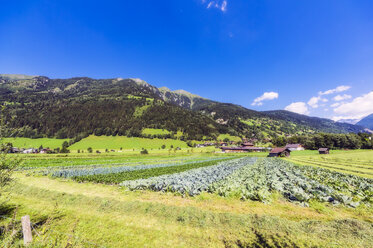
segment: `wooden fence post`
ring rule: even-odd
[[[31,243],[32,241],[32,236],[31,225],[30,216],[28,215],[21,217],[22,227],[24,241],[24,245],[27,245]]]

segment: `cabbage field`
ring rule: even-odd
[[[137,190],[170,191],[192,196],[205,192],[215,193],[222,196],[238,196],[243,200],[252,200],[264,202],[269,202],[271,198],[271,193],[278,192],[289,201],[301,203],[306,206],[310,200],[315,200],[321,202],[329,202],[335,205],[342,204],[352,207],[356,207],[361,204],[372,204],[373,190],[373,180],[352,175],[349,175],[325,169],[308,166],[299,166],[285,160],[273,158],[258,159],[254,158],[240,158],[233,160],[220,162],[216,165],[190,170],[180,173],[147,178],[148,179],[129,180],[122,182],[120,185],[131,190]]]
[[[121,159],[109,157],[103,161],[90,159],[73,161],[66,160],[63,166],[59,166],[59,157],[50,167],[38,166],[34,163],[29,162],[30,167],[23,167],[28,173],[60,178],[68,178],[78,182],[88,182],[118,185],[129,190],[146,190],[178,193],[183,195],[194,196],[204,192],[215,194],[225,197],[234,197],[244,200],[258,201],[267,203],[271,202],[273,193],[280,194],[286,200],[307,206],[310,201],[328,202],[334,205],[342,204],[351,207],[356,207],[362,204],[372,205],[373,201],[373,179],[353,175],[315,166],[302,166],[287,160],[275,158],[262,158],[235,156],[204,156],[200,157],[193,157],[138,159]],[[369,166],[366,162],[360,162],[360,167]],[[293,158],[294,162],[304,161],[301,158]],[[329,161],[333,167],[333,161]]]

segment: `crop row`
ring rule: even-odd
[[[47,171],[44,172],[45,175],[49,174],[54,177],[65,177],[63,178],[79,177],[93,175],[102,175],[118,173],[131,171],[142,170],[165,167],[180,166],[180,165],[197,163],[204,162],[215,161],[225,159],[225,158],[219,157],[217,158],[211,158],[203,160],[197,161],[188,162],[180,163],[169,163],[151,164],[131,166],[126,166],[110,167],[104,166],[106,167],[88,168],[82,168],[66,169]]]
[[[317,167],[309,166],[299,166],[282,159],[264,158],[259,160],[247,157],[228,161],[220,162],[218,165],[195,169],[176,174],[157,176],[146,179],[132,180],[124,181],[120,185],[132,190],[147,189],[155,191],[170,191],[193,196],[205,191],[218,194],[222,196],[237,196],[244,200],[253,200],[265,202],[270,201],[272,192],[280,192],[287,200],[305,204],[311,200],[315,200],[323,202],[330,202],[334,204],[343,204],[348,206],[355,207],[362,203],[372,204],[373,192],[373,180],[352,175],[337,172]]]
[[[292,160],[302,162],[316,163],[321,164],[325,164],[339,166],[349,167],[362,169],[369,170],[373,170],[373,165],[368,165],[349,163],[344,163],[331,161],[319,160],[310,160],[303,158],[292,158]]]
[[[279,192],[285,197],[291,201],[306,202],[313,199],[330,202],[337,204],[341,203],[354,207],[358,205],[362,202],[371,202],[373,183],[368,179],[352,176],[319,168],[314,168],[307,166],[298,166],[286,161],[279,159],[263,159],[253,166],[241,168],[226,179],[212,185],[209,190],[223,196],[234,195],[238,195],[242,199],[258,200],[263,202],[268,201],[272,192]],[[336,182],[342,182],[344,186],[337,187]],[[324,180],[335,175],[335,179]]]
[[[201,162],[186,163],[178,166],[156,167],[146,169],[127,171],[117,173],[103,174],[90,175],[73,177],[72,179],[81,182],[90,182],[110,184],[117,184],[129,180],[143,179],[169,174],[179,173],[185,171],[198,168],[210,166],[215,164],[219,161],[223,161],[220,159],[218,160],[212,160]],[[233,158],[228,158],[224,160],[230,160]]]
[[[167,191],[178,192],[182,194],[195,195],[207,190],[212,183],[219,181],[230,175],[235,171],[247,165],[255,164],[256,158],[250,158],[246,157],[227,161],[219,162],[217,165],[201,168],[186,171],[181,173],[148,178],[149,179],[142,179],[130,181],[125,181],[119,184],[131,190],[142,189],[148,189],[156,191]]]
[[[28,160],[24,161],[24,162],[20,170],[31,170],[40,168],[41,170],[46,168],[51,169],[66,169],[71,168],[92,167],[117,166],[124,165],[134,164],[139,164],[155,163],[154,159],[141,159],[143,160],[135,159],[122,159],[124,158],[116,159],[106,159],[108,158],[100,159],[92,159],[70,158],[63,159],[52,159],[48,160],[44,159],[40,159],[32,161]],[[177,159],[157,159],[157,163],[185,162],[192,159],[188,158],[181,158]]]
[[[328,164],[324,162],[319,162],[307,161],[296,159],[291,159],[291,161],[293,161],[297,163],[312,165],[314,165],[320,167],[331,169],[342,171],[348,173],[358,174],[362,176],[369,177],[373,177],[373,172],[368,169],[364,168],[365,169],[360,168],[345,166]]]

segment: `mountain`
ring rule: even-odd
[[[28,137],[75,137],[80,135],[84,136],[93,133],[97,135],[117,135],[140,136],[143,128],[157,128],[166,129],[172,132],[171,138],[175,138],[179,130],[183,133],[181,139],[214,139],[220,134],[226,133],[237,136],[262,139],[283,135],[306,134],[318,132],[330,132],[337,133],[358,132],[364,129],[359,126],[341,123],[336,123],[331,120],[301,115],[286,111],[272,111],[260,112],[248,109],[238,105],[213,101],[183,90],[177,90],[173,91],[165,87],[157,88],[140,79],[133,78],[129,79],[118,78],[110,79],[93,79],[85,77],[79,77],[67,79],[52,79],[42,76],[35,76],[0,74],[0,102],[6,105],[4,116],[9,134]]]
[[[373,130],[373,114],[370,115],[365,117],[358,122],[357,125],[359,125],[370,129]]]
[[[360,119],[341,119],[336,122],[343,123],[352,124],[354,125],[358,123]]]
[[[316,117],[312,117],[295,113],[289,111],[283,110],[279,110],[275,111],[265,111],[266,114],[275,118],[279,118],[296,124],[308,126],[316,130],[322,130],[323,132],[334,133],[348,133],[352,132],[354,133],[358,132],[363,131],[364,128],[360,126],[344,123],[340,123],[329,119]]]

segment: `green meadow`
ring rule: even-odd
[[[150,128],[146,128],[142,130],[143,135],[144,134],[151,135],[166,135],[171,133],[170,131],[163,129],[156,129]]]
[[[85,150],[89,147],[99,150],[112,149],[118,150],[121,148],[124,150],[134,149],[138,150],[143,148],[148,149],[158,149],[165,145],[167,150],[173,146],[174,148],[178,147],[183,148],[187,148],[188,146],[186,142],[178,140],[170,139],[157,139],[159,138],[150,139],[134,137],[116,136],[96,136],[90,135],[92,136],[87,137],[69,147],[70,150]]]
[[[16,138],[4,138],[3,137],[2,142],[6,143],[8,142],[12,143],[14,147],[23,148],[38,148],[42,145],[45,148],[49,147],[49,148],[53,149],[59,147],[61,147],[63,142],[65,141],[69,141],[69,139],[63,139],[45,138],[41,138],[35,139],[18,137]]]
[[[225,139],[229,139],[231,141],[239,142],[243,140],[241,138],[237,136],[233,136],[229,134],[220,134],[217,139],[223,141]]]
[[[304,165],[309,165],[328,169],[340,172],[369,178],[373,178],[373,150],[352,150],[348,151],[336,150],[331,150],[330,153],[331,154],[321,155],[316,151],[302,151],[292,152],[291,157],[286,159],[297,164]]]

